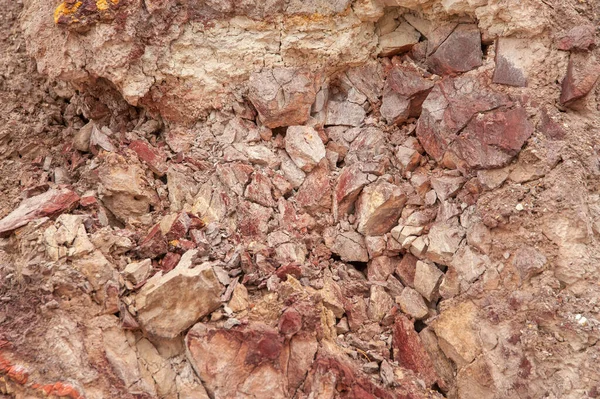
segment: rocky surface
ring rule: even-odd
[[[598,4],[582,1],[482,0],[200,1],[2,1],[0,51],[11,56],[0,58],[0,351],[0,398],[266,398],[598,398],[596,363],[599,326],[597,240],[600,233],[598,129],[600,122]]]

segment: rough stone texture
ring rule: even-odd
[[[362,192],[357,202],[356,209],[356,213],[358,217],[358,231],[368,236],[376,236],[386,234],[396,223],[408,198],[400,187],[385,182],[381,182],[366,187]]]
[[[163,275],[160,273],[153,276],[144,286],[135,299],[139,322],[145,330],[152,334],[162,337],[173,338],[192,325],[200,318],[215,310],[220,305],[219,296],[222,288],[210,264],[203,264],[192,268],[192,259],[187,259],[194,256],[196,251],[190,251],[184,255],[175,269]]]
[[[472,362],[481,352],[481,342],[474,323],[476,319],[476,308],[474,304],[469,301],[459,304],[443,313],[440,316],[433,324],[434,330],[438,338],[440,346],[444,353],[460,367],[464,366]]]
[[[585,54],[573,53],[570,57],[566,75],[562,82],[562,88],[560,98],[561,103],[568,106],[574,102],[586,96],[592,89],[600,76],[600,63],[592,56]]]
[[[396,300],[402,311],[408,315],[416,319],[421,319],[425,318],[428,314],[428,309],[421,295],[415,290],[409,287],[405,287],[402,292],[400,296],[396,298]]]
[[[286,132],[285,145],[286,151],[297,167],[306,172],[310,172],[325,156],[325,147],[317,132],[313,128],[302,126],[290,126]]]
[[[453,30],[429,56],[427,61],[430,68],[434,73],[441,75],[450,75],[469,71],[482,65],[481,34],[476,25],[464,24],[459,24]]]
[[[332,252],[338,254],[342,260],[349,262],[355,261],[362,262],[368,262],[368,253],[364,241],[364,237],[360,234],[356,232],[345,232],[337,235],[333,247],[331,248]]]
[[[428,301],[432,301],[436,299],[438,294],[437,292],[441,277],[442,279],[443,273],[434,265],[429,263],[418,261],[416,265],[414,284],[415,290],[419,292]]]
[[[558,49],[567,51],[572,50],[589,50],[596,45],[595,32],[595,27],[592,25],[587,25],[576,26],[565,32],[557,39],[556,44]]]
[[[385,83],[381,107],[381,114],[389,124],[400,124],[406,121],[410,117],[416,117],[420,116],[422,104],[433,85],[433,81],[423,78],[418,72],[405,68],[395,67],[390,71]]]
[[[528,39],[511,38],[501,37],[496,42],[495,71],[494,69],[493,82],[495,83],[518,87],[523,87],[527,86],[528,76],[535,73],[535,68],[542,67],[543,61],[548,55],[548,51],[542,43]]]

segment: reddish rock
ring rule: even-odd
[[[286,68],[281,67],[267,70],[251,75],[249,82],[249,92],[248,97],[258,112],[261,123],[270,128],[304,124],[308,119],[311,107],[315,100],[316,94],[315,82],[316,78],[309,71],[296,68]]]
[[[159,176],[163,176],[167,173],[166,155],[156,148],[145,142],[140,140],[135,140],[130,143],[129,148],[135,152],[140,160],[148,166],[152,171],[154,173]]]
[[[272,193],[272,184],[269,178],[264,174],[259,172],[255,172],[250,183],[247,186],[244,194],[246,198],[261,205],[268,207],[274,207],[276,204],[273,198]]]
[[[271,208],[266,207],[247,201],[241,201],[238,205],[237,209],[238,219],[238,230],[241,235],[246,238],[259,237],[267,232],[268,228],[267,224],[272,216],[273,212]]]
[[[377,103],[382,93],[383,79],[383,75],[381,65],[378,61],[372,61],[358,67],[352,68],[346,71],[346,75],[355,88],[367,97],[372,104]]]
[[[527,75],[525,70],[521,64],[520,59],[527,50],[519,47],[519,43],[528,41],[526,39],[504,38],[499,38],[496,43],[495,66],[493,81],[495,83],[519,87],[525,87],[527,84]]]
[[[299,265],[293,264],[289,264],[280,267],[277,269],[276,274],[280,279],[285,281],[288,275],[290,275],[296,278],[296,279],[300,279],[302,275],[302,270]]]
[[[298,332],[302,327],[302,316],[298,311],[293,308],[289,308],[281,315],[278,326],[279,332],[284,335],[288,337]]]
[[[325,147],[317,131],[309,126],[291,126],[286,130],[285,145],[286,151],[297,167],[306,172],[312,171],[317,164],[325,157],[326,153]]]
[[[295,197],[297,204],[303,208],[310,212],[323,212],[331,209],[331,191],[329,176],[329,169],[326,161],[322,161],[318,166],[309,173],[303,183],[300,187]]]
[[[472,168],[483,169],[497,168],[507,165],[514,156],[518,154],[528,138],[533,134],[534,128],[528,119],[526,111],[522,108],[506,110],[500,110],[475,117],[456,139],[450,148]]]
[[[570,57],[566,76],[562,82],[562,88],[560,98],[560,103],[566,106],[570,106],[574,102],[586,96],[592,90],[600,75],[600,65],[595,58],[584,53],[572,53]]]
[[[63,187],[62,189],[51,189],[42,194],[23,200],[19,206],[0,221],[0,236],[8,235],[14,230],[27,224],[36,219],[44,217],[52,217],[73,209],[77,204],[80,198],[75,192]]]
[[[581,25],[573,28],[566,32],[556,41],[556,45],[559,50],[589,50],[596,46],[595,33],[596,27],[593,25]]]
[[[346,262],[368,262],[368,254],[364,238],[362,235],[356,232],[351,231],[341,233],[336,236],[335,241],[331,249],[332,252],[339,255],[342,260]]]
[[[398,66],[396,66],[390,72],[385,82],[381,107],[381,114],[386,120],[388,124],[400,124],[406,121],[410,117],[418,117],[421,112],[423,102],[433,87],[434,83],[430,80],[423,78],[418,72]]]
[[[166,272],[170,271],[176,267],[179,262],[181,258],[181,255],[173,252],[168,252],[161,261],[160,264],[160,268],[165,272]]]
[[[358,231],[368,236],[379,236],[388,232],[396,225],[407,200],[407,196],[401,187],[382,181],[364,188],[356,206],[356,213],[358,221]]]
[[[354,164],[344,167],[338,178],[335,189],[335,199],[337,207],[337,216],[341,216],[353,210],[354,204],[364,186],[366,186],[369,182],[367,174],[362,172],[362,163],[354,163]]]
[[[545,135],[547,137],[552,140],[563,140],[566,136],[566,132],[560,124],[555,121],[548,113],[548,111],[544,108],[541,113],[541,119],[538,127]]]
[[[386,281],[389,276],[393,273],[396,266],[392,259],[386,256],[380,256],[371,260],[368,265],[367,274],[369,281]]]
[[[192,224],[192,220],[186,212],[182,212],[176,215],[176,216],[168,226],[161,226],[163,229],[165,237],[169,241],[181,239],[185,237]]]
[[[403,256],[401,261],[396,265],[395,271],[403,285],[414,288],[414,281],[416,269],[416,265],[419,259],[413,255],[408,253]]]
[[[393,347],[394,358],[400,365],[413,371],[423,379],[427,386],[431,387],[438,379],[438,377],[431,359],[414,327],[413,323],[405,315],[397,314],[393,328]]]
[[[481,45],[481,33],[475,24],[459,24],[449,35],[428,57],[427,62],[431,71],[439,75],[451,75],[469,71],[482,65],[482,59],[483,55]]]
[[[150,258],[152,259],[163,254],[167,253],[168,247],[167,239],[163,234],[160,227],[160,224],[156,224],[142,240],[139,245],[137,249],[138,255],[142,258]]]

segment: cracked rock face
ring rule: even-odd
[[[0,81],[0,397],[141,398],[355,398],[366,399],[571,398],[598,396],[597,372],[599,247],[596,242],[600,233],[598,130],[600,126],[596,24],[600,10],[593,2],[514,0],[241,0],[91,0],[55,2],[2,0],[0,45]],[[38,73],[24,51],[35,57]]]

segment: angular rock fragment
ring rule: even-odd
[[[305,172],[310,172],[325,157],[326,153],[325,147],[318,133],[313,128],[306,126],[290,126],[287,130],[285,140],[285,148],[289,156],[298,167]]]
[[[463,228],[453,226],[446,223],[435,223],[431,228],[428,235],[429,240],[429,244],[427,252],[427,258],[437,263],[447,265],[451,260],[454,254],[458,249],[465,235]]]
[[[273,214],[273,209],[269,207],[264,207],[256,203],[245,201],[240,201],[237,208],[237,224],[238,230],[243,237],[250,239],[260,237],[268,232],[268,223]]]
[[[349,101],[328,101],[327,108],[326,125],[360,126],[365,119],[366,113],[364,109],[361,105],[353,103]]]
[[[382,235],[388,232],[396,225],[407,200],[407,196],[399,186],[382,181],[364,188],[357,202],[356,212],[358,223],[358,231],[368,236],[377,236]]]
[[[410,50],[415,44],[419,42],[420,37],[420,33],[404,20],[392,31],[379,36],[379,56],[386,57]]]
[[[387,256],[378,256],[370,261],[368,267],[367,271],[368,281],[386,281],[390,275],[394,272],[395,268],[395,262],[391,261],[393,260]]]
[[[566,51],[573,50],[582,50],[584,51],[592,49],[596,45],[595,34],[596,27],[593,25],[586,25],[573,26],[573,28],[566,32],[557,39],[556,43],[557,49]]]
[[[212,222],[219,222],[224,218],[228,211],[227,205],[231,200],[222,184],[217,179],[212,179],[202,185],[197,194],[192,209],[193,214],[201,218],[204,223],[208,224]]]
[[[439,378],[437,382],[442,391],[446,392],[452,384],[455,378],[452,364],[440,348],[438,344],[437,338],[431,327],[427,327],[418,333],[424,347],[431,358],[435,371]]]
[[[432,177],[430,181],[432,186],[436,193],[438,198],[442,201],[444,201],[454,196],[462,187],[466,180],[463,176],[441,176],[439,177]]]
[[[369,102],[373,103],[377,103],[382,93],[383,79],[383,71],[380,63],[376,61],[370,61],[358,67],[351,68],[346,71],[346,75],[354,87],[368,98]]]
[[[400,296],[396,297],[396,301],[400,307],[403,312],[413,318],[419,320],[424,318],[429,314],[428,309],[426,304],[421,295],[415,290],[409,287],[405,287]]]
[[[137,318],[141,326],[149,333],[160,337],[173,338],[192,325],[199,319],[215,310],[220,304],[220,296],[222,288],[212,268],[212,264],[208,263],[192,267],[192,259],[197,251],[193,250],[186,252],[175,269],[165,274],[158,273],[148,280],[135,298],[135,304],[137,311]]]
[[[471,249],[469,246],[464,246],[456,252],[451,262],[451,264],[459,275],[460,279],[469,283],[474,281],[483,274],[491,262],[488,256],[479,254]]]
[[[249,81],[249,92],[248,97],[258,112],[261,122],[266,126],[270,128],[285,126],[300,125],[307,121],[311,107],[315,100],[316,93],[315,78],[309,71],[296,68],[286,68],[280,67],[262,71],[251,75]]]
[[[583,53],[572,53],[569,60],[567,73],[562,82],[562,88],[560,98],[561,105],[569,106],[576,101],[585,97],[593,88],[600,76],[600,64],[593,56]]]
[[[326,161],[322,161],[306,178],[298,190],[295,198],[298,205],[310,212],[322,212],[330,210],[332,205],[331,190],[329,175],[329,169]]]
[[[346,262],[366,262],[369,260],[367,251],[363,236],[356,232],[343,232],[336,236],[334,244],[331,249],[332,252],[339,255],[342,260]]]
[[[166,158],[166,154],[165,154],[149,144],[141,140],[134,140],[129,145],[129,149],[133,150],[137,155],[139,160],[146,164],[152,171],[154,173],[159,176],[164,176],[167,171]]]
[[[416,265],[414,284],[414,288],[428,301],[435,301],[438,296],[438,290],[443,274],[435,265],[426,262],[418,261]]]
[[[363,167],[361,163],[356,163],[343,168],[338,178],[335,189],[335,199],[337,207],[337,212],[336,216],[342,216],[352,211],[356,200],[364,187],[369,183],[368,176],[369,175],[361,171]]]
[[[544,46],[529,39],[512,38],[502,37],[497,40],[496,45],[495,68],[492,82],[496,83],[518,87],[523,87],[527,86],[528,75],[532,72],[532,68],[536,65],[536,61],[543,57],[545,50]]]
[[[399,124],[403,123],[410,117],[418,117],[421,112],[423,102],[434,85],[433,81],[424,78],[417,72],[406,68],[398,67],[394,67],[389,73],[384,85],[382,102],[380,110],[382,115],[386,120],[388,124]]]
[[[406,286],[414,288],[414,278],[416,269],[416,265],[419,259],[413,255],[408,253],[403,256],[401,261],[397,265],[395,271],[396,275],[399,277],[401,282]]]
[[[451,75],[469,71],[482,65],[482,61],[483,55],[481,45],[481,34],[477,26],[473,24],[459,24],[441,43],[428,57],[427,62],[431,70],[438,75]]]
[[[269,178],[264,174],[259,172],[255,172],[250,183],[246,187],[244,195],[249,200],[257,203],[263,206],[270,207],[274,207],[276,204],[273,198],[272,193],[272,184]]]
[[[60,189],[51,189],[42,194],[25,199],[21,203],[16,209],[0,220],[0,236],[6,235],[18,228],[21,227],[34,220],[43,217],[51,217],[67,211],[75,207],[79,201],[79,197],[75,192],[65,188]]]
[[[513,265],[517,270],[522,283],[526,282],[536,275],[542,272],[546,266],[547,258],[540,252],[534,248],[530,247],[521,247],[515,252],[513,260]]]
[[[446,356],[455,362],[459,368],[471,363],[481,352],[481,341],[476,330],[476,316],[477,308],[472,302],[466,301],[445,309],[433,323],[433,328],[438,338],[439,344]]]
[[[147,259],[137,262],[133,262],[128,264],[122,273],[125,278],[133,284],[137,285],[145,281],[149,277],[152,270],[152,264],[151,259]]]
[[[414,327],[413,323],[404,315],[400,314],[396,316],[393,329],[393,336],[394,360],[398,361],[400,365],[415,372],[418,376],[422,378],[427,386],[431,386],[438,381],[438,377],[431,359]]]
[[[394,305],[394,301],[386,291],[384,287],[377,285],[372,285],[369,300],[368,315],[369,319],[379,323],[384,317],[392,308]]]

